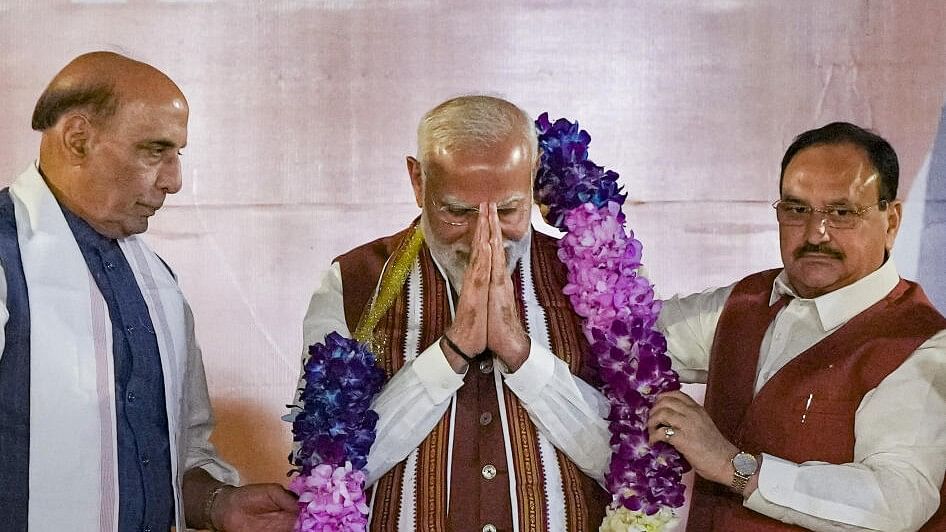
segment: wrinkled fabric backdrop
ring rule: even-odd
[[[288,468],[289,428],[281,419],[294,392],[301,355],[301,322],[313,289],[334,256],[356,245],[400,229],[417,214],[403,159],[414,152],[416,120],[430,107],[451,96],[480,91],[506,97],[531,113],[576,119],[592,134],[591,159],[620,173],[628,194],[628,224],[644,244],[644,262],[660,296],[730,283],[746,273],[780,265],[775,217],[769,204],[776,198],[780,156],[796,133],[837,120],[850,120],[886,135],[901,156],[901,197],[907,200],[905,223],[895,253],[902,275],[922,280],[941,307],[946,307],[946,208],[946,131],[941,122],[946,85],[946,3],[922,1],[591,1],[279,0],[252,2],[217,0],[0,1],[0,179],[6,185],[36,156],[40,136],[29,129],[32,106],[49,79],[73,56],[96,49],[114,50],[153,64],[179,83],[192,108],[184,160],[184,187],[153,220],[147,239],[175,270],[194,310],[218,424],[215,441],[248,481],[283,481]]]

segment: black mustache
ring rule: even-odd
[[[794,252],[794,258],[798,259],[799,258],[806,254],[823,254],[840,260],[844,260],[844,254],[840,251],[832,248],[824,244],[816,244],[806,243]]]

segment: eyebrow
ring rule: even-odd
[[[450,207],[458,209],[464,209],[475,210],[479,209],[479,205],[473,205],[464,201],[461,201],[451,196],[446,196],[439,202],[445,207]],[[526,198],[521,194],[516,194],[496,203],[496,209],[504,209],[509,207],[513,203],[524,200]]]
[[[843,206],[856,205],[856,203],[851,201],[846,198],[841,199],[835,199],[824,204],[827,206]],[[797,203],[801,204],[810,205],[807,201],[801,199],[790,195],[787,195],[782,201]]]
[[[177,144],[169,140],[161,139],[145,141],[138,144],[138,147],[143,148],[153,148],[157,147],[166,148],[173,148],[177,146]],[[182,145],[179,149],[182,149],[186,146]]]

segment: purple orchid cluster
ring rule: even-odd
[[[600,208],[611,202],[622,204],[626,198],[617,182],[619,174],[596,165],[588,159],[588,147],[591,136],[584,130],[580,130],[578,122],[572,123],[562,117],[551,124],[547,113],[543,113],[536,121],[541,160],[535,183],[535,194],[537,202],[550,210],[545,216],[550,224],[565,232],[564,217],[567,212],[583,204],[589,203]]]
[[[300,450],[291,458],[299,473],[290,483],[290,488],[299,495],[300,513],[295,529],[301,531],[346,530],[365,529],[367,510],[362,489],[366,477],[361,470],[365,467],[369,450],[374,441],[378,414],[369,408],[372,401],[383,385],[384,373],[376,364],[374,356],[365,345],[332,332],[325,337],[325,344],[317,343],[309,347],[309,356],[304,366],[305,387],[301,390],[300,401],[303,406],[293,421],[292,430]]]
[[[590,135],[565,119],[558,119],[551,128],[546,113],[536,122],[544,152],[540,174],[545,180],[535,185],[544,187],[538,198],[565,211],[550,210],[549,219],[555,222],[558,216],[566,234],[560,242],[558,256],[568,269],[568,283],[564,289],[576,313],[585,319],[584,329],[603,382],[603,392],[611,404],[609,418],[612,454],[606,484],[613,497],[612,508],[623,508],[650,516],[661,510],[680,507],[685,502],[682,475],[691,467],[672,447],[662,442],[652,446],[648,445],[647,417],[658,393],[679,389],[679,381],[666,354],[666,339],[654,328],[661,306],[649,281],[638,273],[641,266],[642,244],[625,230],[625,217],[621,209],[625,197],[615,185],[606,185],[602,196],[613,194],[603,203],[575,195],[581,192],[597,189],[604,178],[584,184],[574,182],[576,164],[595,166],[586,158]],[[595,174],[600,177],[608,173],[601,171]]]

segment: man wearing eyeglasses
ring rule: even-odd
[[[659,322],[667,335],[670,355],[683,380],[707,383],[705,410],[684,393],[673,392],[660,396],[649,418],[652,441],[665,441],[676,447],[691,463],[697,473],[688,530],[794,530],[801,527],[817,530],[946,530],[946,519],[939,507],[946,457],[946,319],[930,305],[920,286],[900,278],[889,256],[901,221],[902,204],[897,198],[898,158],[888,142],[871,132],[849,123],[834,123],[799,135],[783,156],[779,199],[775,204],[784,269],[756,273],[731,286],[667,301]]]
[[[539,158],[533,119],[508,101],[484,96],[466,96],[445,101],[426,114],[418,127],[418,156],[407,158],[407,168],[421,216],[405,231],[359,247],[339,257],[313,297],[304,324],[305,346],[320,342],[331,330],[349,336],[388,294],[396,297],[373,331],[373,349],[389,379],[371,407],[378,412],[377,437],[367,460],[368,486],[372,486],[371,529],[427,530],[596,530],[611,499],[599,485],[610,454],[606,399],[594,388],[579,320],[562,292],[567,277],[554,240],[531,230],[532,186]],[[415,254],[410,251],[418,233],[424,242]],[[400,270],[407,277],[402,283],[390,282]]]

